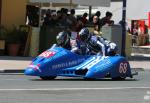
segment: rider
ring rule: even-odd
[[[111,56],[112,56],[116,55],[118,48],[116,44],[115,43],[108,40],[100,36],[97,36],[97,39],[105,45],[106,49],[106,55]]]
[[[56,36],[57,46],[59,46],[71,51],[72,52],[82,55],[88,54],[87,53],[86,51],[88,51],[87,48],[86,43],[82,42],[79,41],[79,40],[72,38],[70,34],[68,32],[64,31],[62,32],[61,32]]]
[[[117,47],[116,44],[109,41],[100,36],[98,36],[91,34],[87,28],[83,28],[79,33],[80,40],[86,43],[87,43],[89,49],[91,54],[95,54],[100,53],[104,56],[107,55],[111,56],[109,55],[115,55],[117,51]]]

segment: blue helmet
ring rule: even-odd
[[[69,34],[67,32],[63,31],[64,32],[60,32],[56,37],[57,44],[60,46],[62,46],[66,45],[69,39]]]
[[[81,31],[79,32],[79,36],[82,41],[87,41],[90,37],[90,33],[88,29],[89,28],[85,28],[81,29]]]

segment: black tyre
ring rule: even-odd
[[[41,76],[39,77],[43,80],[53,80],[57,77],[55,76]]]

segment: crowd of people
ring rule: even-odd
[[[82,29],[81,28],[88,26],[86,25],[90,25],[93,26],[94,30],[94,31],[98,31],[94,33],[98,33],[97,34],[99,33],[101,28],[103,27],[101,26],[108,25],[112,25],[114,23],[112,19],[111,21],[111,17],[113,16],[111,12],[106,12],[105,17],[100,18],[101,14],[100,10],[99,12],[98,10],[93,16],[88,18],[88,13],[82,13],[84,14],[80,16],[76,16],[76,14],[75,9],[71,9],[69,12],[69,10],[65,8],[61,8],[61,10],[59,10],[56,12],[52,12],[51,10],[47,10],[46,14],[45,15],[43,20],[43,24],[41,25],[46,26],[52,27],[55,26],[60,26],[68,28],[71,30],[74,29],[72,30],[78,32]]]

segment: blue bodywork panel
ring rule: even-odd
[[[70,52],[70,51],[60,47],[55,47],[47,50],[35,58],[32,62],[25,70],[25,75],[36,76],[40,76],[44,77],[51,76],[65,76],[74,77],[93,78],[105,78],[108,74],[110,77],[111,78],[120,77],[124,77],[124,78],[128,77],[132,77],[130,66],[128,61],[124,57],[120,56],[108,56],[104,57],[99,55],[80,55]]]

